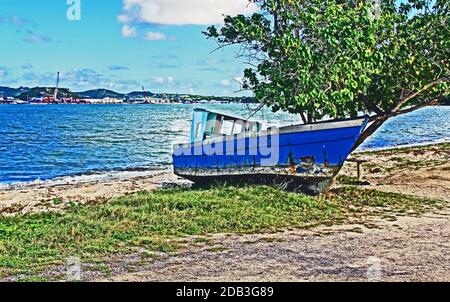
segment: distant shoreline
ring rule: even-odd
[[[121,93],[106,89],[95,89],[78,92],[73,92],[68,88],[44,87],[25,87],[13,88],[0,86],[0,103],[12,103],[17,102],[55,104],[76,103],[74,104],[95,103],[158,103],[237,103],[254,103],[254,98],[247,96],[225,96],[205,95],[177,93],[157,93],[145,90],[135,91],[127,93]]]
[[[129,102],[123,101],[125,102],[110,103],[104,102],[106,103],[34,103],[23,101],[17,100],[15,101],[21,101],[17,103],[11,102],[0,101],[0,105],[34,105],[38,106],[57,105],[204,105],[227,104],[257,104],[255,103],[244,103],[237,101],[223,101],[213,102],[215,101],[207,102],[175,102],[177,101],[171,102],[172,101],[166,102]],[[450,107],[450,105],[446,104],[442,104],[433,107]]]
[[[240,104],[237,102],[181,102],[107,102],[101,103],[103,102],[88,103],[90,102],[84,103],[33,103],[29,102],[9,103],[1,102],[0,100],[0,105],[5,105],[3,106],[12,105],[21,106],[26,105],[41,106],[56,105],[60,106],[61,105],[199,105],[222,104]]]

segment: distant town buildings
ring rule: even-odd
[[[82,102],[86,104],[121,104],[125,102],[121,99],[106,97],[105,98],[99,99],[85,99],[79,100]]]
[[[16,89],[4,87],[0,94],[0,104],[212,104],[220,104],[236,102],[246,102],[248,98],[240,97],[216,97],[195,95],[183,94],[165,94],[167,93],[158,94],[147,92],[132,92],[128,94],[121,94],[113,91],[101,90],[94,90],[78,93],[74,93],[65,88],[59,88],[59,94],[55,94],[55,88],[43,87],[37,87],[29,89],[23,88]],[[11,95],[18,95],[12,98]],[[4,93],[7,93],[6,97]]]
[[[184,97],[175,99],[163,99],[159,98],[151,97],[128,99],[123,99],[107,97],[103,98],[63,98],[55,100],[53,96],[39,97],[34,97],[26,101],[18,99],[11,97],[0,97],[0,104],[223,104],[230,103],[230,101],[208,100],[194,100],[188,97]]]

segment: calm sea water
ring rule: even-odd
[[[94,174],[115,171],[136,171],[160,168],[171,164],[171,153],[173,144],[187,141],[193,105],[49,105],[45,106],[27,105],[0,105],[0,183],[28,182],[36,180],[46,180],[64,176]],[[425,109],[392,119],[362,146],[361,149],[390,147],[399,145],[446,141],[450,141],[450,107],[425,108]],[[267,110],[257,114],[254,118],[262,121],[267,125],[287,125],[300,122],[297,117],[283,113],[274,114]],[[244,117],[249,115],[249,109],[243,105],[237,104],[209,105],[203,107],[237,114]]]

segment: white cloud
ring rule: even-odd
[[[92,69],[85,68],[83,69],[73,69],[65,72],[61,72],[61,85],[70,88],[74,91],[81,91],[89,89],[93,89],[106,88],[115,90],[119,90],[122,92],[128,92],[132,90],[140,89],[141,85],[140,81],[130,79],[126,80],[121,79],[117,80],[106,76]],[[23,75],[20,82],[26,86],[50,86],[54,85],[56,77],[56,73],[42,73],[28,72]],[[1,73],[1,66],[0,68],[0,75]]]
[[[33,68],[33,65],[32,65],[28,63],[24,64],[20,67],[23,69],[29,69]]]
[[[164,33],[158,32],[148,32],[145,37],[146,40],[152,41],[156,41],[165,40],[169,39]]]
[[[118,21],[122,23],[129,23],[131,21],[128,15],[119,15],[118,17]]]
[[[221,85],[226,86],[230,86],[231,84],[230,80],[225,80],[227,79],[223,80],[219,83],[221,83]]]
[[[51,38],[38,34],[33,33],[29,33],[31,34],[29,35],[22,40],[24,41],[33,43],[50,42],[53,40]]]
[[[249,14],[258,10],[258,6],[248,0],[123,0],[123,14],[118,17],[119,21],[123,23],[131,23],[138,22],[168,25],[185,25],[189,24],[196,25],[202,25],[219,24],[223,23],[223,15]]]
[[[122,28],[122,36],[128,38],[133,38],[137,36],[137,31],[135,27],[128,25],[124,25]]]
[[[9,76],[9,70],[7,68],[3,67],[0,66],[0,80],[2,80],[7,77]]]
[[[19,27],[29,25],[32,23],[30,20],[21,18],[16,16],[7,17],[1,16],[0,17],[0,24],[3,24],[15,26]]]
[[[172,84],[174,82],[174,78],[169,76],[170,77],[158,76],[154,76],[151,81],[158,84]]]

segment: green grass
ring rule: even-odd
[[[377,155],[389,155],[408,152],[422,152],[432,150],[443,152],[450,150],[450,143],[441,143],[437,144],[429,145],[407,147],[403,147],[393,148],[382,150],[365,151],[355,154]]]
[[[59,205],[63,203],[63,202],[61,198],[54,198],[52,201],[53,205]]]
[[[80,257],[84,263],[94,262],[119,254],[135,253],[139,247],[149,251],[175,252],[182,239],[192,235],[201,236],[217,233],[245,233],[272,232],[287,228],[300,228],[323,224],[327,225],[346,222],[352,217],[368,214],[366,208],[382,208],[386,211],[371,211],[379,215],[398,213],[404,213],[408,211],[420,212],[439,205],[439,201],[419,198],[397,194],[358,189],[350,187],[337,190],[327,197],[316,198],[283,191],[277,188],[265,186],[250,186],[246,187],[216,187],[208,189],[188,190],[175,189],[141,193],[116,199],[107,203],[93,206],[81,206],[73,205],[61,214],[52,213],[0,218],[0,277],[15,275],[25,276],[35,274],[46,269],[50,266],[64,264],[69,256]]]
[[[385,172],[389,173],[405,171],[413,169],[426,168],[430,168],[442,165],[448,163],[448,156],[450,153],[450,143],[442,143],[440,144],[423,146],[419,146],[389,149],[385,150],[367,151],[356,153],[354,155],[355,159],[365,155],[374,156],[385,156],[389,159],[387,164],[380,163],[368,162],[363,164],[363,167],[368,169],[372,173],[376,173]],[[426,152],[431,152],[435,154],[440,154],[441,156],[437,159],[432,156],[418,160],[411,159],[411,155],[423,155]],[[345,180],[340,183],[349,184],[352,184]]]
[[[368,209],[373,214],[384,217],[387,215],[402,215],[405,213],[418,215],[434,209],[440,209],[446,206],[447,202],[429,198],[423,198],[414,196],[395,193],[377,191],[377,190],[362,189],[355,187],[345,187],[334,190],[331,197],[336,203],[347,204],[347,209],[354,212],[366,214]]]
[[[366,185],[367,183],[367,182],[359,180],[357,177],[355,177],[344,175],[338,175],[336,179],[337,183],[341,185],[349,185],[353,186]]]

